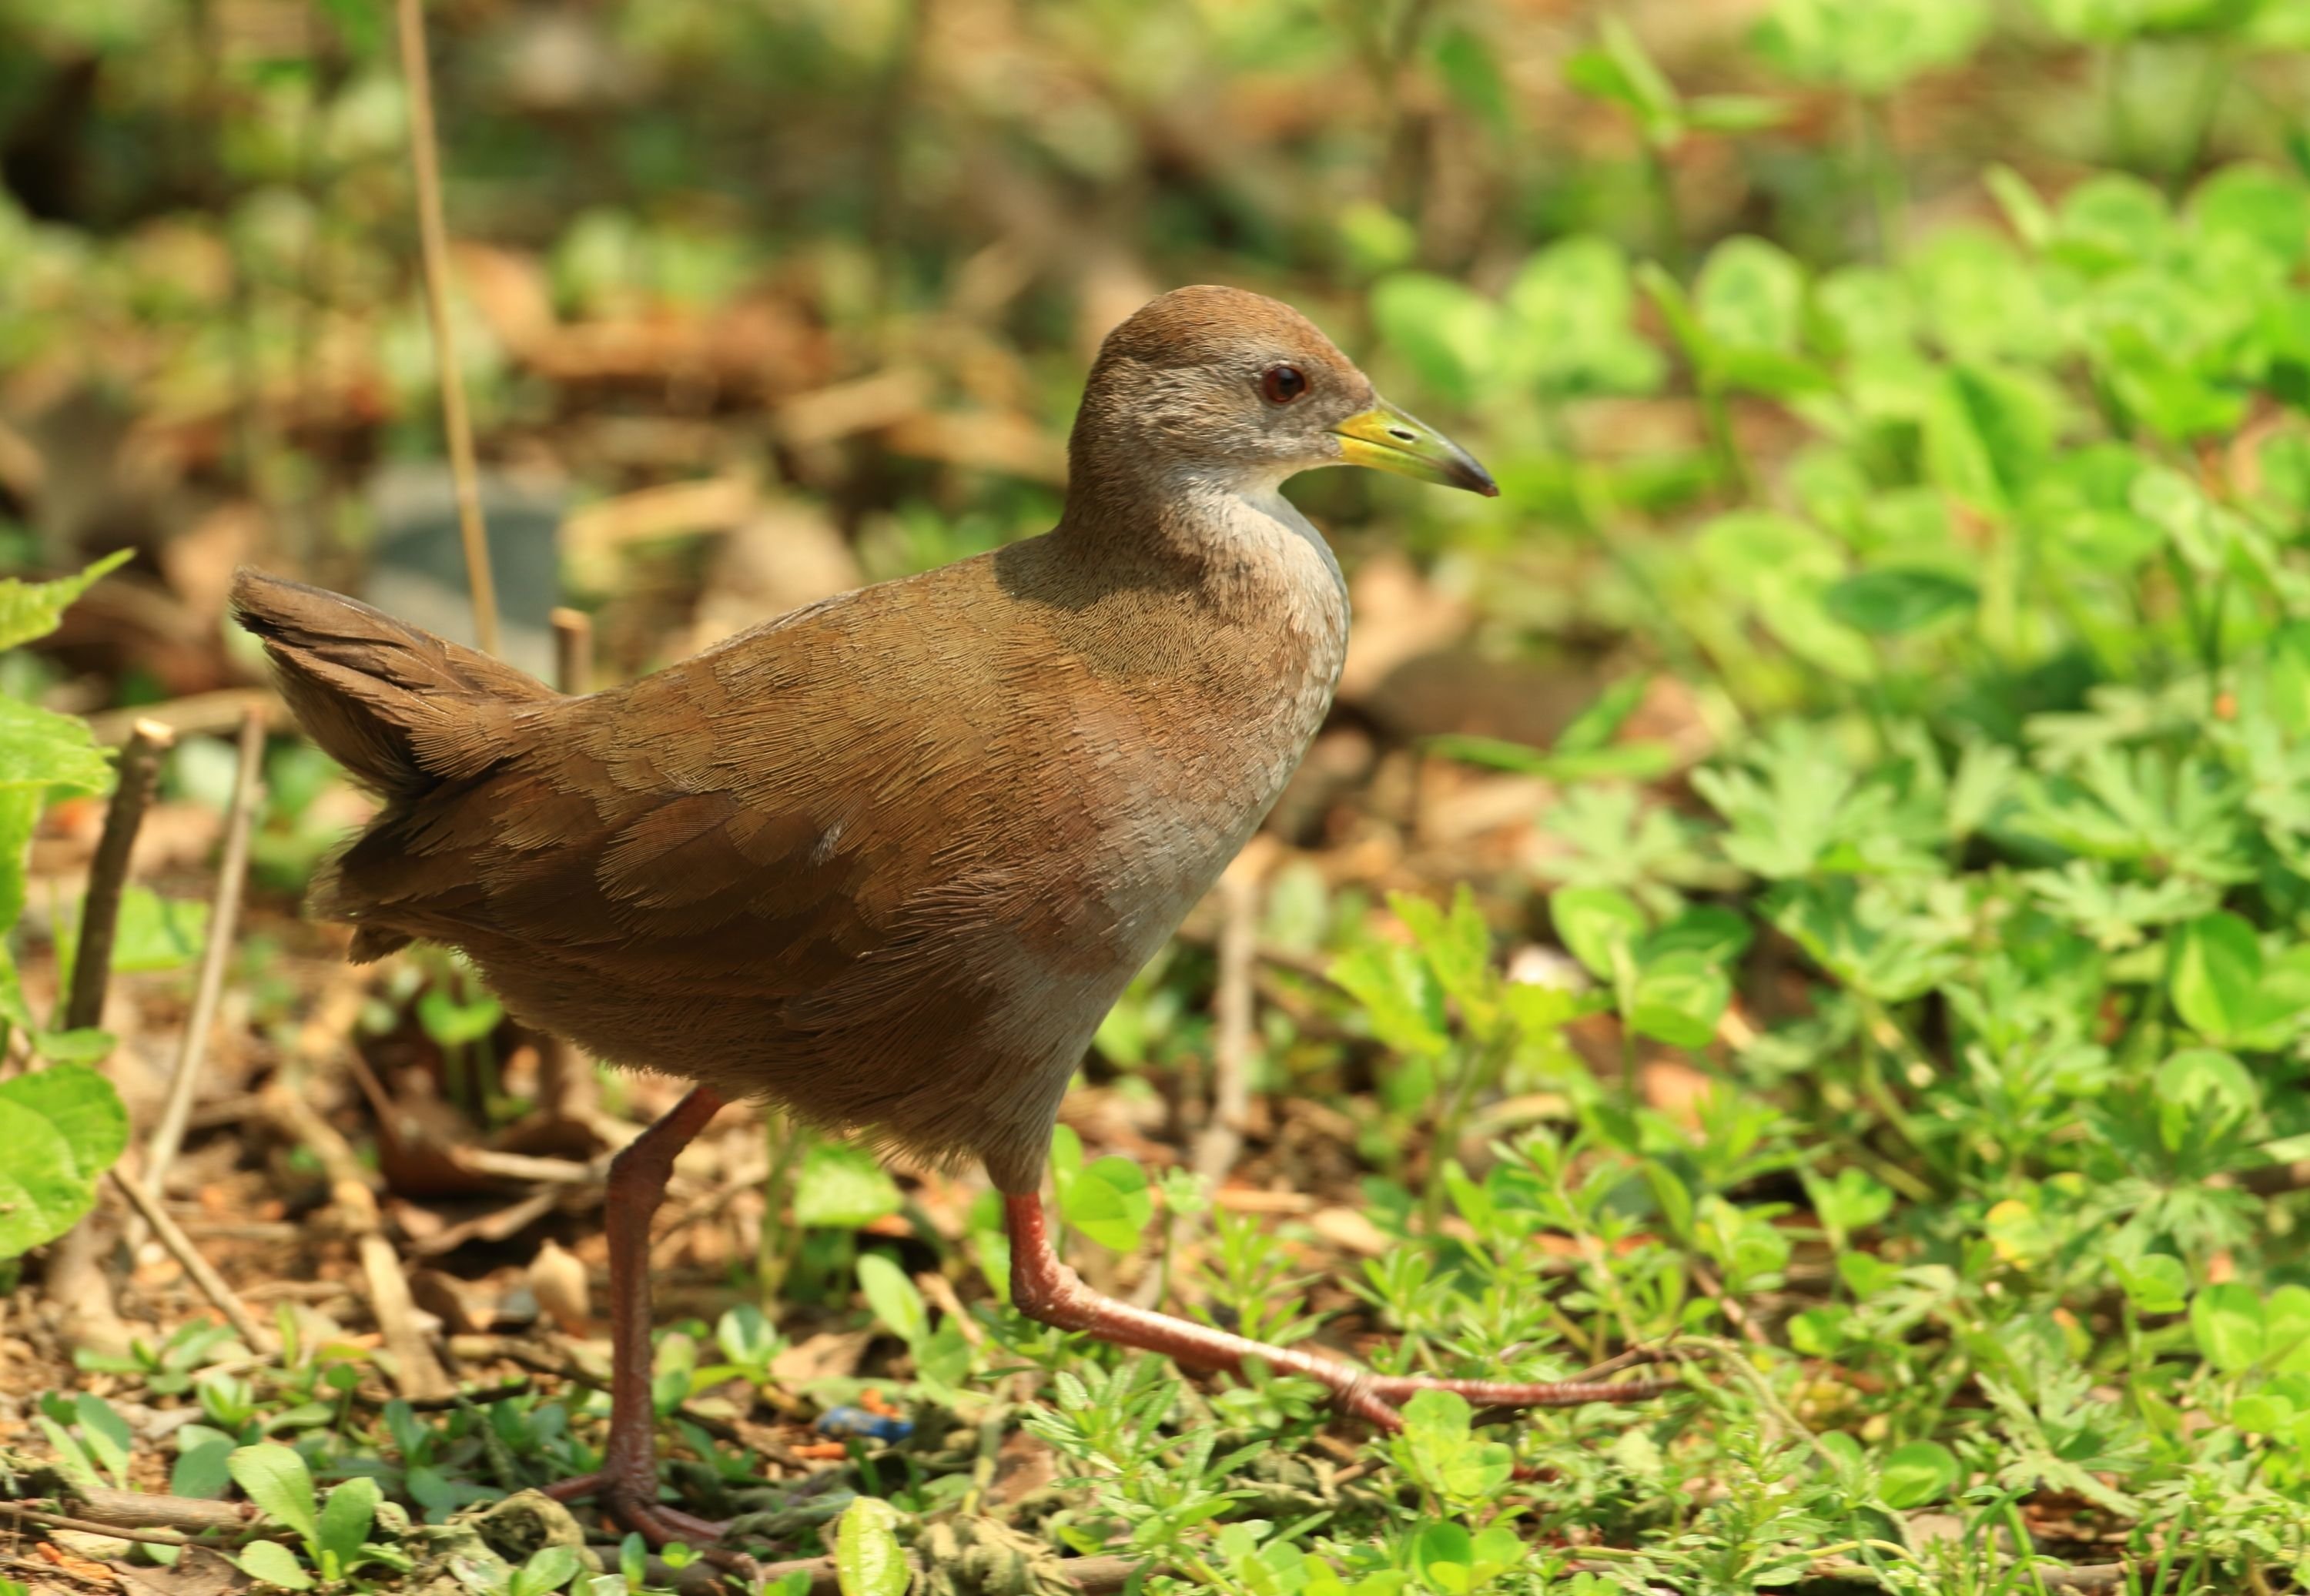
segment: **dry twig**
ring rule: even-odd
[[[243,714],[239,741],[239,759],[230,798],[225,839],[207,927],[207,938],[192,1008],[181,1037],[164,1107],[148,1149],[143,1186],[157,1202],[184,1137],[235,940],[255,818],[264,793],[259,771],[265,731],[264,716],[253,707]]]
[[[1193,1158],[1194,1172],[1214,1189],[1227,1177],[1241,1153],[1250,1100],[1249,1072],[1253,1052],[1255,1000],[1252,975],[1257,950],[1259,889],[1248,873],[1238,868],[1224,874],[1219,885],[1226,912],[1217,944],[1219,972],[1214,1003],[1216,1024],[1212,1050],[1211,1114],[1196,1141]]]
[[[161,759],[174,743],[175,732],[155,720],[138,718],[119,756],[117,783],[93,861],[84,901],[71,989],[62,1019],[63,1029],[78,1029],[100,1025],[109,978],[120,905],[126,884],[134,843],[156,785]]]
[[[556,690],[568,696],[584,696],[591,691],[593,635],[592,619],[585,611],[558,606],[550,612],[556,645]]]
[[[422,260],[431,336],[438,371],[477,644],[483,652],[495,655],[499,646],[496,596],[482,509],[473,433],[451,326],[449,265],[434,113],[421,0],[397,0],[399,47],[409,93],[411,150],[420,220]]]
[[[271,1348],[272,1340],[166,1210],[161,1202],[136,1183],[122,1176],[117,1168],[109,1172],[111,1181],[151,1227],[155,1236],[186,1271],[187,1276],[224,1317],[242,1340],[254,1350],[264,1351]]]

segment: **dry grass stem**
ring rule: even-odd
[[[397,0],[399,47],[409,94],[412,161],[415,183],[430,333],[437,365],[477,645],[484,653],[498,654],[499,644],[496,596],[482,506],[473,433],[451,322],[450,273],[435,117],[421,0]]]
[[[265,1332],[154,1196],[115,1170],[109,1173],[111,1183],[128,1201],[203,1295],[217,1308],[241,1340],[252,1349],[264,1353],[273,1349],[273,1339]]]
[[[164,1107],[148,1149],[143,1185],[157,1201],[162,1193],[169,1171],[182,1144],[235,941],[255,820],[264,794],[260,768],[265,742],[265,718],[253,707],[243,713],[239,741],[239,758],[230,802],[224,846],[210,912],[206,941],[191,1011],[182,1034]]]

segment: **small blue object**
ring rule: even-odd
[[[813,1428],[821,1435],[838,1438],[854,1437],[894,1443],[909,1437],[915,1427],[908,1419],[876,1413],[859,1407],[844,1405],[829,1410],[816,1420]]]

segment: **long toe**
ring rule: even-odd
[[[1573,1407],[1593,1402],[1634,1402],[1681,1388],[1681,1381],[1656,1379],[1623,1381],[1508,1382],[1421,1376],[1374,1376],[1368,1377],[1368,1390],[1383,1401],[1398,1406],[1420,1391],[1439,1390],[1460,1395],[1479,1407],[1510,1408]]]
[[[546,1495],[565,1502],[591,1496],[620,1528],[640,1534],[655,1547],[679,1541],[705,1551],[719,1546],[727,1526],[655,1501],[654,1480],[647,1486],[606,1470],[558,1482],[544,1488]]]

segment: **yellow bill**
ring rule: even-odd
[[[1341,457],[1346,463],[1390,472],[1429,482],[1466,490],[1488,497],[1498,497],[1498,488],[1487,471],[1462,447],[1395,406],[1382,403],[1330,429],[1341,440]]]

